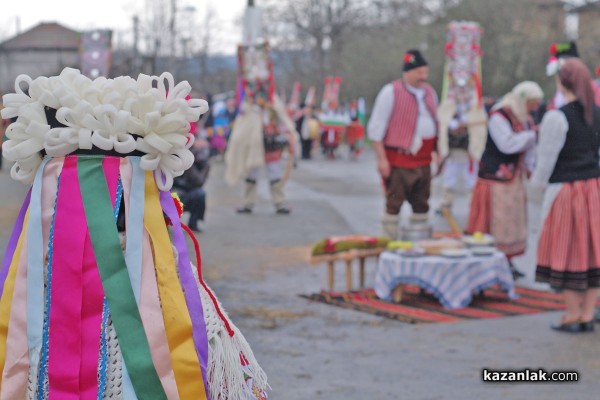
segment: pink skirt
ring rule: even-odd
[[[568,183],[564,183],[551,207],[542,229],[538,246],[536,280],[549,283],[554,289],[585,290],[589,288],[600,287],[600,178],[596,178]]]
[[[509,182],[498,182],[479,178],[474,188],[467,228],[467,233],[481,232],[491,234],[495,239],[497,247],[509,257],[523,254],[526,248],[527,226],[526,195],[522,179],[518,176]]]

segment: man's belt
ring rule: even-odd
[[[398,147],[384,146],[384,149],[387,150],[399,153],[399,154],[403,154],[407,155],[411,154],[409,150],[404,148]]]

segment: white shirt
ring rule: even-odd
[[[505,154],[513,154],[525,152],[524,161],[528,170],[532,170],[535,162],[535,152],[536,135],[533,130],[526,130],[515,134],[508,120],[499,114],[493,114],[488,121],[489,132],[492,139],[500,151]]]
[[[557,90],[554,97],[554,108],[557,109],[558,109],[567,104],[567,102],[563,94],[560,90]]]
[[[563,112],[556,110],[550,110],[543,117],[540,128],[539,142],[537,148],[537,163],[530,180],[531,184],[538,188],[542,188],[547,185],[553,172],[560,153],[565,144],[568,130],[568,122]]]
[[[493,114],[490,118],[488,123],[490,135],[498,148],[502,153],[509,154],[513,154],[522,152],[532,147],[535,143],[536,135],[534,131],[530,130],[523,131],[515,134],[508,120],[499,114]]]
[[[389,121],[393,111],[395,98],[393,84],[389,83],[382,88],[376,98],[374,106],[367,127],[369,140],[376,142],[382,142],[387,131]],[[421,148],[422,140],[432,138],[436,136],[435,122],[424,101],[425,93],[425,89],[419,88],[414,88],[406,83],[406,88],[416,97],[419,111],[412,143],[410,147],[410,152],[414,154]]]

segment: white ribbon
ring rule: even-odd
[[[189,132],[191,122],[197,121],[200,115],[208,111],[207,101],[200,99],[185,100],[192,88],[187,81],[176,83],[172,75],[166,72],[158,76],[139,75],[135,80],[129,77],[110,79],[102,77],[91,80],[75,69],[65,68],[59,76],[31,78],[26,75],[19,75],[15,82],[15,93],[7,94],[2,98],[5,107],[2,111],[2,118],[17,118],[16,122],[10,125],[7,131],[8,140],[4,144],[4,156],[15,163],[11,171],[11,177],[30,184],[41,161],[40,151],[45,150],[49,156],[63,156],[79,149],[92,149],[93,145],[103,150],[127,154],[137,150],[147,153],[140,158],[140,166],[145,170],[154,170],[160,190],[169,190],[174,177],[179,176],[193,164],[193,155],[189,150],[194,138]],[[50,128],[46,118],[44,107],[56,109],[56,120],[65,127]],[[133,135],[139,136],[136,141]]]

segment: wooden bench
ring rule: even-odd
[[[369,257],[377,257],[387,248],[383,247],[376,247],[378,248],[362,249],[352,249],[336,253],[311,256],[309,261],[311,265],[323,263],[327,263],[327,282],[329,290],[333,290],[334,284],[334,270],[336,261],[341,261],[345,262],[346,268],[346,272],[345,276],[346,280],[346,290],[353,290],[353,270],[352,265],[354,260],[358,260],[359,264],[359,287],[364,289],[365,281],[365,269],[366,259]]]

